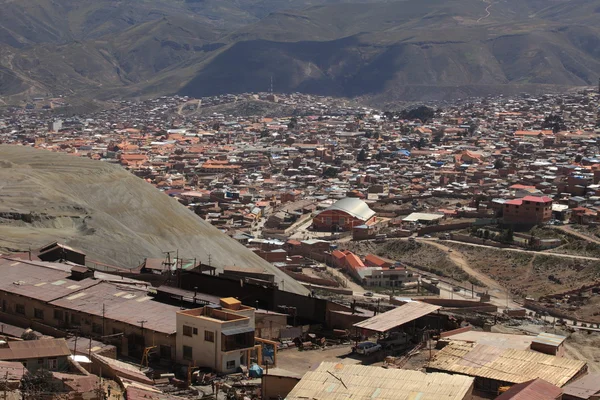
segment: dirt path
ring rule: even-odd
[[[475,269],[470,266],[465,256],[461,252],[444,245],[438,242],[424,240],[419,242],[433,246],[446,252],[452,262],[453,262],[466,273],[476,278],[490,289],[490,293],[492,297],[490,301],[493,304],[501,308],[511,307],[512,308],[521,306],[508,298],[507,302],[507,291],[503,286],[488,276]]]
[[[530,254],[535,255],[542,255],[556,257],[575,259],[587,260],[596,261],[600,261],[600,258],[592,257],[580,256],[572,255],[557,253],[542,252],[538,251],[518,249],[512,248],[503,248],[483,245],[458,241],[451,240],[447,240],[447,242],[454,243],[461,245],[475,247],[486,248],[490,248],[496,250],[510,252],[517,252]],[[423,243],[427,242],[430,243],[433,241],[425,241],[419,242]]]
[[[474,277],[480,281],[484,284],[489,288],[494,289],[499,289],[504,290],[501,285],[486,275],[470,267],[469,263],[464,255],[458,251],[442,244],[438,242],[430,241],[422,241],[419,243],[424,243],[435,247],[442,250],[442,251],[446,252],[451,261],[461,268],[466,273]]]
[[[491,14],[490,8],[492,7],[493,3],[489,2],[490,1],[483,0],[485,4],[486,3],[489,3],[485,10],[486,14],[485,16],[481,17],[477,20],[477,24],[478,23],[483,20],[488,18]]]
[[[581,233],[575,230],[569,226],[553,226],[553,229],[559,230],[572,235],[580,238],[587,241],[600,245],[600,240],[591,236]]]

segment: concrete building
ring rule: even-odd
[[[375,216],[375,211],[371,210],[365,202],[357,198],[352,198],[349,197],[339,200],[326,209],[317,214],[313,220],[313,229],[321,231],[352,231],[353,227],[361,225],[373,223]]]
[[[541,197],[527,196],[521,199],[509,200],[504,203],[503,218],[503,222],[506,224],[513,224],[532,225],[541,224],[549,221],[552,217],[552,199],[545,196]]]
[[[177,363],[208,367],[222,373],[231,373],[237,371],[241,365],[248,365],[251,353],[255,345],[255,309],[241,304],[238,300],[231,298],[221,299],[221,308],[207,306],[195,309],[179,311],[176,318],[177,328],[177,342],[176,359]]]
[[[392,265],[388,267],[382,267],[366,268],[367,273],[363,278],[364,283],[368,286],[387,287],[400,287],[410,282],[416,282],[418,279],[418,274],[408,270],[401,266]]]

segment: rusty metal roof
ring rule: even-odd
[[[600,373],[595,373],[593,374],[589,374],[579,379],[564,386],[563,389],[564,394],[583,399],[588,399],[592,396],[600,393]]]
[[[441,308],[440,306],[437,306],[426,303],[416,301],[414,302],[410,302],[391,310],[355,324],[353,326],[358,328],[365,329],[377,332],[385,332],[429,314]]]
[[[101,282],[96,285],[80,291],[73,295],[60,298],[50,303],[52,305],[85,313],[114,320],[141,327],[140,321],[144,321],[144,328],[168,334],[174,334],[176,330],[176,312],[180,311],[180,307],[170,305],[158,302],[148,295],[146,290],[130,285],[124,285],[108,282]]]
[[[72,266],[68,265],[55,263],[15,260],[0,258],[0,273],[2,277],[0,281],[0,291],[11,293],[47,302],[73,293],[98,283],[99,282],[90,278],[78,281],[69,279]]]
[[[314,371],[307,372],[287,396],[287,400],[313,399],[318,400],[345,400],[349,399],[368,400],[461,400],[470,397],[474,379],[470,377],[440,373],[425,373],[417,371],[398,369],[384,369],[377,367],[328,362],[324,362]]]
[[[562,398],[562,390],[558,387],[542,379],[537,379],[515,385],[495,399],[498,400],[554,400]]]
[[[505,349],[473,343],[452,342],[441,350],[428,365],[428,368],[511,383],[521,383],[537,378],[541,378],[558,387],[562,387],[581,371],[585,371],[587,366],[584,361],[568,359],[544,354],[532,351]]]
[[[5,360],[22,360],[36,358],[42,358],[66,356],[72,355],[64,339],[43,339],[41,340],[19,341],[8,342],[8,348],[0,349],[0,359]]]
[[[17,381],[21,380],[26,370],[22,363],[18,362],[4,361],[0,361],[0,376],[2,379],[6,378],[10,381],[12,380]]]

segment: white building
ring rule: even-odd
[[[176,359],[178,363],[211,368],[219,372],[226,373],[235,373],[240,366],[249,364],[250,354],[255,345],[255,309],[241,304],[236,298],[223,298],[221,302],[221,307],[217,308],[209,306],[195,309],[181,311],[177,313]]]

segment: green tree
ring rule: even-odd
[[[360,162],[364,162],[366,159],[366,151],[363,147],[359,153],[357,157],[357,161]]]
[[[323,174],[324,176],[329,178],[333,178],[337,177],[338,173],[338,169],[332,167],[328,167],[324,170]]]
[[[496,169],[500,169],[504,168],[504,161],[501,159],[496,159],[494,163],[494,168]]]

